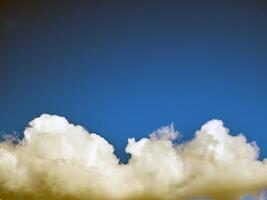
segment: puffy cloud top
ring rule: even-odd
[[[70,124],[65,118],[54,115],[44,114],[30,122],[24,133],[24,140],[14,143],[8,139],[0,143],[0,198],[5,199],[16,199],[20,198],[31,199],[54,199],[131,200],[146,199],[177,200],[213,198],[219,200],[236,200],[246,194],[256,194],[267,188],[267,160],[258,161],[259,149],[255,142],[249,143],[243,135],[231,136],[228,129],[223,126],[223,122],[219,120],[212,120],[203,125],[200,130],[196,131],[195,137],[190,141],[181,144],[173,142],[180,134],[174,129],[173,125],[161,128],[151,134],[149,138],[144,138],[138,141],[133,138],[128,140],[126,151],[132,156],[127,164],[120,164],[118,159],[114,154],[114,147],[99,135],[86,131],[83,127]]]

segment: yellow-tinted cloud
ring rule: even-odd
[[[22,198],[27,199],[62,199],[113,200],[143,200],[182,200],[200,197],[208,197],[219,200],[235,200],[248,193],[256,194],[267,187],[267,162],[258,160],[258,154],[259,150],[255,143],[248,143],[243,135],[231,136],[228,129],[224,127],[222,121],[212,120],[203,125],[200,130],[196,132],[195,138],[186,143],[175,144],[171,141],[177,137],[178,133],[174,130],[173,126],[161,128],[150,135],[150,138],[144,138],[138,141],[134,139],[129,139],[126,151],[132,156],[127,164],[121,164],[115,155],[113,146],[100,136],[86,131],[83,127],[70,124],[65,118],[53,115],[44,114],[30,122],[24,133],[24,139],[15,144],[7,140],[0,143],[0,198],[9,200]]]

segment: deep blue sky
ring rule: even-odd
[[[1,4],[0,53],[0,133],[11,133],[15,131],[21,134],[29,121],[43,113],[63,115],[74,123],[83,125],[90,131],[99,133],[115,146],[117,155],[125,160],[124,148],[128,138],[133,136],[138,139],[145,136],[155,129],[173,122],[183,135],[182,140],[192,138],[195,131],[206,121],[215,118],[222,119],[235,135],[240,132],[245,134],[249,140],[256,140],[261,149],[261,156],[267,158],[267,5],[260,1],[238,0],[225,1],[219,0],[206,1],[194,0],[168,1],[135,1],[75,1],[12,1],[7,1]]]

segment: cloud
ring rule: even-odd
[[[86,131],[83,127],[70,124],[65,118],[54,115],[44,114],[30,122],[24,133],[24,140],[13,143],[9,138],[0,143],[0,198],[9,200],[21,198],[28,199],[46,199],[129,200],[158,200],[172,200],[201,199],[212,198],[218,200],[236,200],[246,194],[258,194],[267,187],[267,160],[258,161],[259,149],[254,142],[248,143],[243,135],[231,136],[228,129],[223,126],[223,122],[219,120],[212,120],[203,125],[192,140],[181,144],[172,141],[179,135],[172,125],[168,127],[164,127],[151,134],[149,138],[144,138],[138,141],[133,138],[128,140],[126,151],[132,156],[127,164],[120,164],[118,159],[114,154],[114,147],[99,135]]]
[[[11,29],[15,29],[23,27],[23,24],[17,21],[13,20],[6,20],[2,21],[2,24],[4,28]]]

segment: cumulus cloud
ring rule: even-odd
[[[198,199],[235,200],[239,199],[246,194],[255,194],[262,198],[259,193],[267,188],[267,160],[259,161],[259,149],[255,142],[249,143],[243,135],[231,136],[228,129],[223,126],[223,122],[219,120],[212,120],[203,125],[192,140],[185,143],[177,143],[173,142],[179,134],[172,125],[168,127],[164,127],[154,132],[148,137],[137,141],[133,138],[128,140],[126,151],[132,156],[127,164],[121,164],[115,155],[113,146],[100,136],[89,132],[80,126],[69,123],[65,118],[54,115],[43,114],[29,123],[29,127],[25,128],[23,140],[14,142],[8,138],[0,143],[0,198],[9,200],[16,199],[51,199],[124,200],[158,200],[177,200]]]

